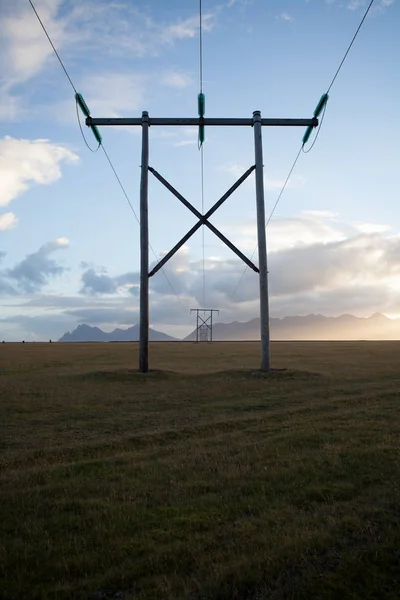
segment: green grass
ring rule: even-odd
[[[267,376],[258,372],[259,348],[257,343],[152,344],[151,365],[154,371],[145,376],[136,373],[137,346],[133,344],[0,344],[1,489],[0,494],[0,600],[73,599],[259,600],[264,599],[398,599],[400,587],[400,485],[399,448],[400,342],[273,343],[273,366],[278,370]]]

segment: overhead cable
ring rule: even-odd
[[[97,129],[97,127],[93,126],[91,128],[98,142],[98,146],[96,150],[93,150],[89,145],[84,135],[79,116],[78,105],[88,117],[90,113],[81,95],[77,91],[70,76],[47,31],[32,1],[33,0],[28,0],[46,36],[55,54],[58,59],[71,86],[75,94],[78,123],[83,138],[86,145],[90,151],[95,152],[101,147],[108,162],[126,199],[137,222],[140,226],[140,221],[134,208],[109,156],[105,148],[100,135]],[[174,288],[163,268],[161,270],[171,290],[181,304],[184,305]],[[158,260],[157,255],[149,242],[149,246],[154,256],[155,260]]]
[[[321,98],[314,112],[314,116],[318,117],[322,111],[322,115],[315,138],[308,150],[304,150],[304,147],[310,136],[312,131],[312,126],[308,127],[304,136],[302,145],[299,150],[282,187],[278,195],[277,199],[267,220],[266,227],[267,227],[286,188],[290,178],[294,170],[300,156],[301,152],[308,153],[312,150],[317,140],[323,123],[330,91],[337,78],[340,71],[368,14],[375,0],[371,0],[349,45],[331,81],[325,94]],[[246,274],[248,267],[246,266],[233,292],[234,296],[242,281]],[[252,259],[257,249],[257,245],[252,254],[251,259]]]

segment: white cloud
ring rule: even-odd
[[[170,72],[166,73],[161,77],[160,82],[164,86],[181,89],[186,87],[191,84],[192,81],[190,77],[182,73],[175,71]]]
[[[285,184],[285,179],[271,179],[266,176],[265,175],[264,180],[265,189],[269,191],[280,191]],[[298,188],[306,184],[306,179],[299,175],[292,175],[286,185],[286,189]]]
[[[386,225],[371,223],[362,222],[355,224],[355,228],[362,233],[368,234],[377,233],[383,233],[387,232],[391,230],[391,227]]]
[[[283,11],[285,12],[281,12],[276,18],[287,22],[291,22],[293,21],[293,17],[287,12]]]
[[[55,247],[60,248],[66,247],[69,246],[69,239],[66,237],[59,237],[61,238],[57,238],[54,242]]]
[[[366,4],[366,0],[350,0],[350,1],[347,6],[350,10],[357,10],[362,7]]]
[[[218,170],[231,175],[236,179],[237,179],[243,175],[247,169],[248,168],[241,164],[235,163],[225,163],[218,166]]]
[[[350,10],[354,11],[359,9],[366,8],[369,3],[369,0],[349,0],[346,4],[342,2],[338,3],[340,7],[344,7]],[[380,12],[386,8],[394,4],[395,0],[378,0],[371,8],[371,12],[376,11]],[[338,0],[325,0],[325,3],[329,5],[333,4]]]
[[[243,175],[247,171],[249,167],[242,164],[234,163],[225,163],[218,166],[218,170],[228,174],[237,179]],[[266,191],[280,191],[283,187],[285,183],[285,179],[272,179],[264,173],[264,186]],[[300,175],[293,175],[289,180],[286,186],[287,189],[299,188],[306,183],[306,179]],[[254,186],[254,177],[250,176],[247,182]]]
[[[109,116],[117,116],[128,110],[128,103],[131,111],[142,105],[142,101],[157,84],[182,90],[191,83],[190,75],[173,70],[170,72],[132,76],[132,72],[116,74],[116,62],[158,55],[167,48],[198,36],[199,30],[198,16],[195,11],[187,19],[161,20],[153,7],[138,7],[128,0],[115,1],[101,0],[72,0],[68,3],[61,0],[36,0],[35,5],[39,15],[75,84],[79,87],[80,72],[86,72],[84,56],[101,60],[105,70],[103,74],[91,78],[91,83],[85,76],[82,92],[86,93],[94,111],[112,109]],[[17,120],[32,111],[31,93],[34,89],[20,86],[48,67],[63,77],[60,65],[46,36],[29,3],[25,0],[1,1],[0,35],[0,120],[7,122]],[[213,28],[220,13],[229,7],[223,4],[203,14],[203,29],[206,33]],[[69,104],[66,111],[62,110],[58,114],[67,114],[67,120],[73,118]],[[58,101],[58,108],[64,108]],[[68,85],[64,77],[64,85]]]
[[[198,35],[198,18],[196,14],[186,19],[180,19],[174,22],[163,22],[154,18],[150,12],[138,8],[127,2],[110,2],[103,0],[83,0],[66,4],[61,15],[60,10],[64,0],[36,0],[35,7],[57,50],[65,54],[75,61],[75,57],[81,58],[81,51],[94,50],[101,54],[114,55],[129,54],[140,57],[157,53],[162,46],[174,44],[179,41],[192,38]],[[53,50],[37,18],[28,2],[21,0],[15,0],[2,8],[2,17],[0,27],[2,66],[9,86],[24,81],[38,73],[53,54]],[[203,16],[203,31],[210,31],[215,24],[216,12],[205,12]]]
[[[6,85],[0,85],[0,122],[10,122],[15,121],[21,118],[27,110],[24,106],[22,99],[10,93]]]
[[[133,75],[130,73],[115,73],[109,72],[86,77],[84,87],[88,92],[85,99],[93,115],[100,116],[117,117],[127,113],[131,114],[140,109],[144,102],[146,89],[147,89],[149,78],[143,75]]]
[[[7,66],[10,83],[24,81],[39,71],[53,51],[33,11],[28,3],[18,0],[5,8],[1,20],[0,31],[3,41],[2,45],[4,65]],[[43,22],[50,32],[53,41],[57,47],[61,48],[65,37],[65,21],[56,18],[62,0],[38,0],[35,4]]]
[[[343,222],[336,216],[309,213],[288,219],[277,219],[269,229],[269,262],[271,301],[275,311],[280,314],[284,305],[286,314],[293,314],[302,307],[308,307],[309,312],[314,312],[323,305],[325,313],[368,311],[383,310],[389,305],[395,304],[399,287],[398,278],[400,271],[400,236],[389,236],[384,233],[365,234],[358,231],[356,226]],[[244,266],[234,255],[224,258],[209,255],[205,260],[207,301],[220,308],[226,319],[245,319],[257,316],[259,291],[257,276],[249,271],[244,284],[234,293]],[[192,256],[189,249],[185,247],[178,252],[166,266],[168,278],[184,306],[202,302],[202,276],[203,262]],[[182,323],[182,311],[162,273],[151,279],[151,307],[152,319],[158,323]],[[116,290],[120,281],[134,282],[138,280],[138,274],[127,274],[94,278],[94,271],[91,275],[91,287],[86,290],[90,293],[111,293]],[[254,245],[256,235],[255,226],[247,226],[245,233]],[[233,227],[224,229],[237,241]]]
[[[362,8],[366,8],[369,0],[350,0],[347,5],[347,9],[354,11]],[[395,0],[380,0],[375,6],[371,7],[371,10],[375,10],[381,11],[393,4]]]
[[[14,213],[10,212],[8,212],[0,215],[0,231],[2,231],[13,228],[17,223],[17,219]]]
[[[347,237],[356,233],[355,228],[344,224],[335,214],[316,211],[304,211],[299,217],[283,218],[273,218],[267,227],[268,247],[270,252],[278,252],[294,248],[304,247],[321,243],[330,243],[343,240]],[[238,223],[223,227],[222,231],[236,243],[240,248],[253,251],[257,244],[257,231],[256,224],[248,224]]]
[[[143,107],[147,94],[158,84],[174,88],[183,88],[190,84],[191,80],[188,76],[177,71],[171,71],[161,75],[155,74],[135,74],[123,72],[118,73],[108,72],[86,77],[81,91],[88,90],[84,96],[92,114],[98,116],[117,117],[127,115],[131,115]],[[63,114],[65,110],[57,110]],[[72,106],[68,102],[69,109]]]
[[[343,222],[337,214],[310,211],[295,217],[273,220],[268,228],[269,250],[269,273],[271,316],[317,313],[336,315],[347,312],[365,316],[377,311],[400,315],[400,235],[391,235],[377,224],[367,224],[374,233],[359,232],[360,224]],[[88,322],[101,326],[116,326],[136,322],[138,315],[138,273],[124,273],[108,274],[105,269],[85,264],[81,282],[84,295],[66,298],[41,296],[41,290],[55,277],[63,274],[66,270],[52,258],[52,253],[67,246],[67,239],[59,238],[53,242],[46,244],[11,269],[0,274],[0,289],[9,296],[16,296],[22,291],[32,296],[25,310],[35,308],[37,314],[62,315],[77,322]],[[188,325],[188,308],[203,303],[202,271],[204,262],[191,254],[190,247],[184,246],[165,267],[168,278],[179,297],[179,302],[161,272],[151,278],[150,288],[151,323],[159,329]],[[222,321],[247,320],[259,315],[259,288],[257,275],[249,271],[238,286],[244,266],[234,255],[229,254],[228,258],[205,256],[206,302],[220,309],[220,317]],[[254,225],[239,225],[226,228],[234,243],[242,236],[255,244],[256,233]],[[16,310],[21,314],[24,310],[20,305]]]
[[[187,38],[192,38],[199,34],[199,18],[197,14],[184,20],[180,20],[176,23],[165,26],[162,32],[162,38],[167,43],[174,43],[175,41]],[[209,31],[215,26],[215,13],[210,12],[202,14],[202,27],[204,31]]]
[[[190,140],[184,140],[173,142],[172,145],[174,147],[182,147],[190,145],[195,145],[198,143],[197,139],[194,139]]]
[[[1,183],[0,192],[0,206],[5,206],[29,188],[33,183],[44,184],[52,183],[61,177],[61,166],[63,162],[71,163],[78,160],[78,156],[63,146],[55,145],[46,140],[36,139],[38,140],[17,139],[7,136],[0,140],[0,179]]]

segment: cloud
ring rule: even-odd
[[[29,4],[20,0],[10,3],[3,3],[0,30],[2,57],[2,63],[6,70],[9,85],[24,81],[37,73],[53,51],[36,17]],[[57,13],[63,0],[37,0],[36,7],[43,21],[46,25],[56,46],[61,48],[66,38],[66,21],[62,19],[57,19]]]
[[[111,2],[104,0],[90,0],[72,1],[64,5],[62,0],[36,0],[35,4],[37,11],[57,50],[64,56],[69,57],[69,64],[81,59],[83,52],[95,51],[98,56],[119,58],[123,55],[140,57],[157,54],[161,47],[198,36],[198,14],[174,21],[163,21],[154,17],[155,13],[138,7],[127,1]],[[24,0],[15,0],[9,3],[3,2],[0,26],[1,51],[4,80],[9,87],[27,80],[35,75],[45,66],[53,51],[31,7]],[[203,31],[210,31],[215,24],[217,11],[203,13]]]
[[[285,12],[281,12],[276,18],[287,22],[291,22],[293,21],[293,17],[287,12],[283,11]]]
[[[17,295],[17,291],[10,283],[1,273],[0,275],[0,293],[3,297],[5,295],[9,296],[13,296]]]
[[[350,312],[359,316],[367,316],[374,312],[400,314],[400,236],[378,224],[349,223],[341,220],[338,214],[316,211],[308,211],[295,217],[272,220],[268,229],[269,250],[268,259],[271,317],[315,313],[334,315]],[[50,277],[58,275],[62,266],[49,262],[51,253],[67,243],[60,241],[43,246],[37,253],[29,256],[0,280],[0,288],[4,293],[15,294],[23,288],[34,295],[23,305],[14,310],[24,314],[26,310],[45,311],[48,315],[62,314],[76,324],[85,322],[107,328],[137,323],[139,306],[138,295],[139,272],[109,274],[106,269],[85,264],[82,279],[82,296],[67,296],[37,294]],[[203,261],[190,253],[190,248],[184,246],[166,265],[164,274],[160,272],[150,279],[150,314],[152,326],[172,332],[174,327],[191,327],[189,308],[203,305]],[[259,284],[257,275],[249,270],[240,281],[245,266],[225,250],[222,256],[205,257],[206,302],[219,310],[221,321],[249,320],[259,315]],[[233,241],[247,240],[250,247],[256,243],[256,230],[253,224],[234,224],[228,228]]]
[[[278,316],[319,311],[329,314],[339,314],[343,312],[373,312],[399,306],[400,236],[390,235],[378,225],[368,227],[375,233],[360,232],[358,225],[341,222],[337,215],[329,215],[312,212],[290,219],[278,219],[269,227],[270,250],[269,254],[270,292],[272,314]],[[244,267],[234,258],[208,258],[206,262],[206,286],[207,302],[220,309],[225,320],[257,317],[259,292],[257,276],[250,270],[235,291]],[[185,303],[202,305],[202,262],[190,259],[188,250],[175,256],[175,262],[168,265],[168,275]],[[151,281],[152,290],[161,297],[168,293],[170,304],[174,299],[165,281],[161,277],[156,281]],[[162,312],[166,308],[153,297],[152,312],[155,319],[162,319]],[[255,244],[255,228],[252,229],[252,244]],[[177,304],[176,319],[180,310]]]
[[[130,309],[126,308],[105,307],[103,308],[84,308],[73,310],[69,310],[65,311],[65,314],[76,319],[80,323],[110,325],[132,325],[138,322],[139,312],[138,307]]]
[[[8,212],[0,215],[0,231],[2,231],[13,228],[17,223],[17,219],[14,213],[10,212]]]
[[[197,14],[186,19],[177,21],[176,23],[168,25],[162,29],[162,34],[161,39],[166,43],[174,43],[175,41],[187,38],[192,38],[199,34],[199,18]],[[214,27],[216,14],[212,12],[207,12],[202,14],[202,25],[203,31],[209,31]]]
[[[54,252],[68,247],[69,242],[67,238],[63,237],[55,240],[56,241],[46,243],[34,253],[28,255],[19,263],[7,271],[7,277],[15,281],[16,286],[18,290],[24,293],[33,293],[41,290],[48,282],[50,278],[64,273],[66,269],[58,264],[51,256]]]
[[[17,139],[7,136],[0,140],[0,179],[2,183],[0,189],[0,206],[5,206],[25,191],[34,183],[47,185],[61,178],[61,164],[65,162],[72,163],[78,160],[78,156],[63,146],[51,144],[49,140],[39,139],[35,140]]]
[[[192,139],[194,140],[184,140],[173,142],[172,145],[174,147],[184,147],[190,145],[194,145],[198,144],[198,140],[196,139]]]
[[[166,73],[161,77],[160,82],[163,85],[174,88],[182,89],[188,86],[192,83],[192,79],[188,76],[182,73],[175,71],[171,71]]]
[[[81,294],[111,294],[117,292],[117,285],[115,280],[111,277],[105,274],[98,274],[92,267],[83,273],[82,277],[82,281],[83,285],[81,289]]]
[[[18,340],[39,341],[51,339],[55,340],[58,339],[67,331],[73,330],[76,326],[76,320],[70,317],[66,314],[49,314],[32,316],[24,314],[15,315],[0,319],[0,328],[2,339],[6,339],[12,341]],[[7,331],[4,330],[4,324],[14,326]]]
[[[343,6],[350,10],[355,11],[359,9],[367,8],[368,3],[369,5],[369,0],[350,0],[345,4],[339,4],[339,6]],[[375,2],[375,5],[371,7],[371,11],[378,11],[380,12],[387,8],[393,4],[394,4],[395,0],[378,0],[378,2]],[[325,0],[325,4],[334,4],[337,0]]]
[[[269,274],[271,305],[278,314],[296,314],[300,307],[308,307],[308,313],[319,307],[328,313],[352,310],[367,310],[369,297],[374,310],[383,310],[382,305],[376,306],[378,300],[386,305],[394,296],[400,271],[400,237],[389,233],[377,224],[368,224],[366,233],[360,225],[343,222],[335,214],[310,210],[297,217],[272,221],[268,229],[269,247]],[[186,309],[203,303],[202,260],[192,258],[188,247],[183,247],[165,267],[166,278],[161,271],[150,280],[150,299],[152,320],[159,324],[182,323]],[[258,314],[259,292],[257,275],[249,271],[238,286],[244,266],[234,256],[206,257],[205,266],[206,290],[207,302],[221,309],[225,319],[252,318]],[[138,305],[129,298],[133,289],[137,296],[139,273],[111,275],[90,267],[82,276],[83,286],[81,291],[87,296],[107,296],[111,298],[118,293],[122,304],[118,308],[106,298],[101,306],[87,307],[95,322],[95,317],[112,308],[114,312],[105,312],[109,319],[129,303],[129,311]],[[256,241],[256,227],[242,225],[226,227],[235,244],[247,239],[247,246],[253,249]],[[81,319],[88,314],[79,312]]]
[[[226,173],[232,176],[232,178],[237,179],[243,175],[247,171],[249,167],[239,163],[223,163],[217,167],[219,171]],[[264,183],[266,191],[280,191],[285,183],[285,179],[272,179],[265,175],[264,176]],[[296,188],[300,187],[306,183],[306,179],[299,175],[295,175],[290,178],[285,188]],[[247,182],[252,182],[254,188],[254,176],[248,179]]]
[[[131,73],[116,73],[108,72],[106,73],[89,76],[85,78],[85,82],[84,89],[89,90],[85,98],[92,114],[99,116],[116,117],[137,111],[144,104],[145,93],[149,83],[149,78],[143,75],[134,75]]]
[[[126,116],[131,116],[142,109],[146,99],[153,94],[157,87],[162,86],[179,90],[191,84],[191,80],[189,76],[178,71],[164,71],[140,72],[136,70],[134,74],[130,71],[118,71],[114,69],[109,71],[102,71],[94,75],[86,75],[78,86],[91,112],[92,116],[116,118]],[[76,124],[76,105],[69,100],[62,100],[46,107],[46,112],[52,114],[57,121]],[[161,132],[156,129],[152,136],[164,137],[176,135],[176,133]],[[124,127],[125,131],[135,131],[135,129]],[[79,111],[80,119],[83,125],[84,119]],[[0,119],[1,117],[1,104],[0,106]]]
[[[350,1],[347,6],[350,10],[357,10],[362,7],[366,4],[366,0],[350,0]]]
[[[108,275],[106,270],[102,268],[95,268],[91,267],[82,274],[82,285],[80,293],[86,295],[106,295],[113,294],[119,291],[123,292],[126,291],[136,296],[139,280],[139,275],[134,273],[126,273],[118,276],[112,277]]]
[[[253,0],[228,0],[225,4],[224,6],[227,8],[230,8],[236,5],[239,5],[245,7],[250,5],[255,1]]]
[[[36,0],[35,5],[41,19],[75,84],[79,87],[80,79],[94,113],[115,116],[142,105],[142,99],[158,84],[181,90],[191,84],[189,75],[174,70],[156,74],[150,72],[133,76],[130,63],[128,72],[118,73],[122,61],[159,55],[167,49],[199,35],[198,16],[196,12],[184,19],[161,19],[153,6],[139,7],[130,1],[86,0]],[[15,121],[32,112],[34,87],[23,85],[46,70],[57,72],[62,79],[61,68],[46,36],[29,3],[24,0],[14,0],[10,3],[3,0],[1,8],[0,35],[0,121]],[[203,14],[203,29],[205,33],[212,30],[220,13],[227,6],[221,5]],[[45,94],[54,99],[54,86],[47,77],[41,80],[46,88]],[[87,57],[91,57],[91,71],[100,74],[87,79]],[[63,102],[52,101],[51,112],[55,114],[55,104],[58,109],[65,109]],[[66,112],[67,119],[72,118],[70,104]],[[58,110],[57,118],[64,114],[64,110]],[[85,79],[81,79],[81,73],[85,73]]]
[[[9,92],[6,85],[0,83],[0,122],[12,122],[18,120],[23,116],[26,111],[21,98]]]
[[[353,11],[357,10],[361,8],[366,8],[368,3],[368,0],[350,0],[347,5],[348,9]],[[390,6],[393,4],[395,0],[380,0],[375,7],[371,7],[376,10],[381,11]]]

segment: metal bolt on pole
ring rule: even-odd
[[[256,167],[255,171],[256,193],[258,243],[259,269],[260,307],[261,345],[261,370],[266,372],[270,371],[270,339],[269,316],[268,278],[265,215],[264,188],[263,161],[262,136],[262,123],[260,111],[254,111],[253,116],[254,139],[255,153],[255,163]]]
[[[148,220],[148,174],[149,152],[149,119],[147,111],[142,111],[142,145],[141,168],[140,197],[140,246],[141,250],[140,273],[140,329],[139,352],[139,371],[143,373],[147,373],[149,363],[148,359],[149,347],[149,279],[148,275],[149,263],[149,243]]]

